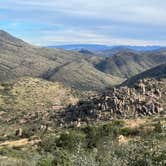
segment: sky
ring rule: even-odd
[[[8,32],[24,40],[33,44],[45,46],[71,44],[95,44],[118,45],[159,45],[166,46],[166,0],[0,0],[0,29]]]

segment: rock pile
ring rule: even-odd
[[[133,88],[123,87],[108,89],[106,91],[99,95],[94,96],[89,98],[89,100],[83,101],[79,101],[77,105],[71,105],[67,108],[65,113],[64,114],[65,116],[62,121],[67,121],[71,123],[71,125],[80,126],[80,123],[83,122],[89,123],[91,121],[107,120],[111,120],[117,118],[123,118],[148,116],[156,114],[163,113],[165,108],[164,101],[166,98],[166,89],[165,80],[145,79],[144,79],[135,84]]]

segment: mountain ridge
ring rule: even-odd
[[[160,50],[152,52],[136,52],[132,50],[128,49],[121,49],[112,56],[100,56],[94,53],[84,51],[80,53],[76,51],[67,51],[63,49],[54,49],[34,46],[14,37],[7,33],[1,30],[0,55],[0,81],[6,81],[20,77],[24,76],[37,77],[46,79],[52,81],[58,81],[69,87],[85,89],[103,89],[108,87],[117,85],[123,82],[124,80],[129,78],[144,71],[166,62],[166,53],[165,49]]]
[[[85,57],[84,54],[72,51],[68,51],[60,49],[53,49],[41,47],[37,47],[26,43],[21,40],[14,37],[3,31],[1,31],[0,54],[0,81],[8,81],[8,80],[24,76],[37,77],[43,78],[42,77],[44,74],[45,78],[48,72],[52,71],[52,77],[55,78],[50,80],[58,81],[64,83],[68,86],[67,82],[74,85],[78,88],[80,84],[84,89],[84,87],[90,89],[96,85],[96,89],[104,88],[108,86],[114,85],[114,81],[110,74],[110,77],[106,74],[98,70],[94,67],[90,61],[88,56]],[[87,68],[91,68],[92,72],[85,69],[83,75],[79,74],[79,79],[72,80],[72,77],[78,78],[78,73],[82,73],[81,72],[77,64],[80,60],[82,64],[83,62]],[[65,69],[63,73],[61,69],[61,74],[56,74],[59,72],[55,69],[62,67],[63,69],[65,63]],[[65,72],[75,71],[71,77],[68,77]],[[85,85],[81,85],[84,80],[86,76],[86,81]],[[92,74],[97,73],[97,80],[96,75]],[[65,83],[64,81],[62,78],[65,78]]]
[[[73,50],[78,51],[82,49],[88,50],[91,51],[99,51],[116,50],[121,48],[122,49],[130,49],[136,51],[154,51],[159,49],[166,48],[166,46],[149,45],[145,46],[123,45],[112,45],[96,44],[70,44],[66,45],[62,45],[48,46],[50,48],[59,48],[69,50]]]

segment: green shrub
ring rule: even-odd
[[[43,159],[39,161],[36,166],[53,166],[53,164],[52,159]]]
[[[83,130],[86,135],[86,147],[91,149],[92,148],[97,147],[97,145],[100,139],[100,134],[99,136],[98,128],[94,126],[88,126],[83,129]]]
[[[85,141],[85,135],[80,132],[76,131],[68,131],[70,132],[65,133],[67,132],[62,133],[59,138],[59,139],[56,140],[56,143],[57,147],[58,147],[72,151],[77,149],[78,147],[83,145]]]
[[[114,120],[112,123],[113,126],[116,126],[123,127],[125,123],[123,120]]]
[[[51,136],[47,135],[49,136],[43,138],[40,144],[40,150],[45,150],[43,151],[53,153],[56,149],[57,148],[56,145],[56,140],[55,136],[49,135]]]
[[[105,137],[109,137],[109,139],[113,139],[112,140],[116,138],[119,134],[121,126],[121,122],[120,121],[117,123],[110,123],[98,126],[99,127],[95,126],[88,126],[82,129],[83,131],[86,135],[86,142],[87,148],[92,148],[97,147],[98,143],[102,141],[101,140],[105,138]]]
[[[139,135],[140,131],[136,128],[132,128],[124,127],[126,128],[122,128],[120,132],[121,135],[128,136],[135,136]]]
[[[52,162],[52,166],[73,166],[71,159],[68,152],[61,150],[57,150],[56,152],[55,150],[54,157],[54,158]]]
[[[158,133],[162,133],[163,129],[162,125],[159,121],[158,123],[155,123],[154,125],[155,129],[154,127],[154,132]]]

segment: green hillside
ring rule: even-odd
[[[166,53],[163,49],[163,51],[155,52],[143,52],[125,51],[121,51],[117,53],[110,57],[106,57],[105,59],[101,60],[96,64],[96,68],[102,71],[103,72],[120,77],[125,78],[129,78],[133,76],[163,63],[166,62]]]
[[[161,64],[163,65],[160,65],[151,69],[148,70],[132,77],[124,82],[124,83],[121,84],[123,85],[132,86],[137,82],[142,79],[149,78],[155,78],[159,79],[166,78],[166,64]]]

